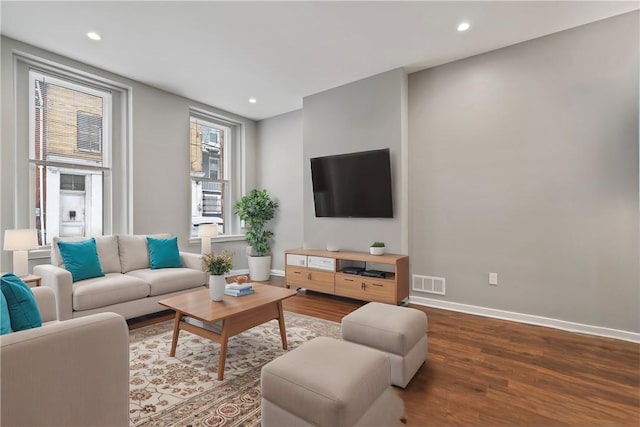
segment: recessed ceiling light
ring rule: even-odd
[[[457,30],[461,32],[468,30],[470,27],[469,23],[465,22],[463,22],[458,25]]]
[[[251,99],[250,97],[248,101],[251,103],[255,104],[257,102],[256,98],[252,97]]]
[[[98,33],[94,32],[89,32],[85,35],[91,39],[97,41],[101,40],[101,36]]]

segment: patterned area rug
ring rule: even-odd
[[[286,352],[282,348],[277,321],[273,320],[231,338],[229,342],[224,381],[216,381],[219,352],[219,344],[181,330],[175,358],[169,356],[172,334],[173,320],[130,331],[130,426],[242,426],[260,426],[260,372],[263,365]],[[318,336],[340,337],[340,324],[297,314],[285,312],[285,320],[289,350],[297,347],[303,343]]]

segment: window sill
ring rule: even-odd
[[[28,254],[28,258],[29,260],[34,259],[45,259],[50,258],[51,254],[51,248],[49,247],[42,247],[41,249],[29,250]]]
[[[236,241],[246,241],[246,236],[243,234],[235,234],[233,235],[223,235],[211,238],[212,243],[220,243]],[[192,245],[200,244],[201,240],[202,239],[195,237],[189,239],[189,244]]]
[[[43,259],[47,259],[51,257],[51,247],[43,247],[40,249],[30,250],[28,256],[29,260]],[[246,236],[243,234],[237,234],[233,235],[224,235],[216,237],[211,239],[213,243],[220,243],[238,241],[246,241]],[[200,238],[190,238],[188,241],[189,245],[200,245]]]

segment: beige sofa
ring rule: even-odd
[[[86,238],[54,238],[51,253],[51,264],[35,266],[33,272],[42,278],[42,285],[55,291],[58,319],[64,320],[102,312],[116,312],[127,319],[165,310],[157,301],[172,296],[203,288],[207,282],[207,275],[203,268],[201,254],[180,252],[183,268],[150,269],[149,257],[146,236],[138,235],[114,235],[95,237],[99,261],[105,276],[72,282],[72,275],[64,267],[57,243],[59,240],[72,241],[86,240]],[[153,235],[152,237],[165,238],[170,235]]]
[[[0,401],[0,419],[3,426],[127,426],[129,406],[129,337],[127,325],[122,316],[112,313],[102,313],[87,317],[65,321],[57,321],[54,291],[48,287],[32,288],[43,322],[43,326],[0,336],[0,370],[2,374],[2,391]]]

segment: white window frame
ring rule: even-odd
[[[14,122],[15,126],[11,142],[13,149],[15,162],[13,182],[10,194],[14,206],[12,214],[13,219],[2,225],[13,228],[35,228],[35,198],[29,197],[31,186],[30,175],[35,176],[35,169],[30,167],[29,138],[29,71],[33,70],[112,92],[117,98],[112,107],[113,115],[118,117],[119,127],[110,129],[114,132],[112,140],[118,145],[113,158],[111,178],[112,183],[109,193],[103,192],[104,205],[103,234],[119,233],[128,234],[133,232],[132,158],[133,87],[129,85],[92,72],[88,72],[55,60],[18,49],[12,49],[13,73],[13,109],[15,113]],[[50,255],[50,245],[45,245],[39,249],[30,251],[29,259],[47,259]]]
[[[240,241],[246,238],[241,228],[240,222],[233,213],[233,206],[236,200],[240,197],[244,190],[244,178],[245,131],[243,123],[221,115],[196,107],[189,107],[189,128],[192,118],[228,129],[228,135],[224,141],[226,153],[223,166],[225,186],[223,217],[226,231],[213,241]],[[190,231],[190,244],[200,242],[200,238],[192,236]],[[189,163],[189,186],[192,187],[191,167]],[[189,231],[191,229],[192,217],[190,211],[189,222]],[[188,146],[190,151],[191,143],[189,133],[188,138]],[[189,153],[189,162],[191,158]]]
[[[86,165],[86,167],[105,170],[110,169],[111,165],[111,137],[110,133],[111,125],[111,112],[112,108],[111,93],[107,90],[101,90],[95,89],[85,83],[79,82],[72,79],[62,79],[45,72],[31,68],[29,71],[29,160],[32,161],[36,159],[35,154],[35,129],[34,125],[35,121],[35,80],[38,78],[44,78],[54,84],[91,95],[103,98],[104,102],[103,107],[102,154],[103,158],[102,162],[103,166]],[[85,164],[81,166],[85,169]],[[65,163],[65,167],[68,162],[61,162]]]
[[[111,130],[112,99],[111,92],[104,89],[98,89],[72,79],[63,79],[44,71],[31,68],[28,72],[28,99],[29,112],[28,116],[29,136],[29,162],[30,166],[29,181],[29,222],[31,227],[35,229],[35,210],[36,168],[42,168],[55,167],[80,173],[85,171],[102,173],[102,200],[100,205],[101,211],[102,225],[101,229],[103,234],[109,234],[112,221],[112,206],[107,201],[112,199],[111,162]],[[35,103],[35,81],[44,79],[46,82],[72,90],[99,97],[103,100],[102,159],[102,166],[89,163],[71,162],[61,159],[44,159],[42,155],[37,155],[35,149],[36,130]],[[50,246],[43,238],[43,247]],[[46,224],[42,224],[42,230],[47,231]],[[43,185],[41,181],[40,186],[42,192]],[[77,139],[74,143],[74,148],[77,144]],[[42,193],[40,201],[44,200]]]

